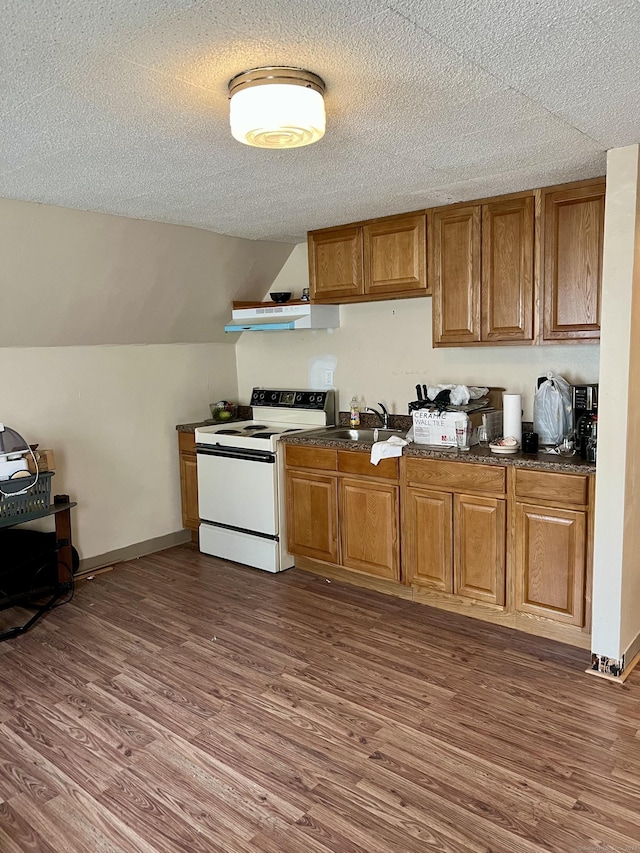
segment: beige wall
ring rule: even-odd
[[[102,347],[14,348],[0,349],[0,373],[3,377],[0,420],[22,434],[29,442],[54,449],[58,471],[53,479],[53,493],[67,493],[79,503],[74,513],[74,538],[82,558],[92,557],[182,529],[176,424],[204,419],[208,414],[208,402],[237,396],[234,347],[215,344]]]
[[[279,271],[292,248],[289,244],[239,239],[199,229],[10,200],[0,199],[0,346],[62,346],[95,344],[229,342],[222,329],[230,316],[230,304],[233,299],[260,299]]]
[[[340,328],[332,331],[251,332],[242,334],[237,347],[237,357],[240,399],[247,403],[252,385],[307,386],[310,363],[325,356],[336,361],[335,380],[341,410],[347,409],[351,396],[356,395],[367,405],[385,402],[394,413],[407,413],[407,403],[415,398],[415,383],[461,382],[494,385],[523,395],[525,418],[531,420],[535,378],[550,370],[561,374],[571,382],[598,381],[599,349],[598,345],[432,349],[431,298],[419,298],[342,306],[340,310]],[[299,292],[308,282],[305,244],[299,244],[279,274],[277,289]]]
[[[225,397],[238,398],[234,339],[223,332],[232,299],[260,299],[292,250],[290,245],[237,239],[198,229],[0,199],[0,374],[2,378],[0,420],[22,433],[29,442],[54,449],[58,466],[53,491],[69,493],[79,504],[74,516],[75,539],[84,559],[181,530],[181,518],[176,423],[207,418],[209,402]]]
[[[592,650],[598,654],[618,659],[630,648],[640,629],[640,438],[640,264],[640,147],[635,145],[608,152],[603,283],[601,390],[598,423],[598,460],[594,556],[593,617]]]

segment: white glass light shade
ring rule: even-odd
[[[257,147],[280,149],[305,146],[317,141],[324,135],[326,118],[323,95],[319,92],[300,84],[264,83],[239,90],[232,94],[230,105],[230,124],[233,137],[242,143]]]

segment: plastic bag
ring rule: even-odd
[[[549,372],[546,380],[542,383],[535,394],[533,410],[534,420],[534,431],[538,434],[540,444],[555,446],[561,442],[564,435],[573,432],[573,420],[570,385],[560,376],[555,376]]]

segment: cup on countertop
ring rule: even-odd
[[[523,453],[533,454],[537,454],[538,450],[538,434],[535,432],[524,432],[522,435],[522,442],[521,449]]]
[[[564,435],[562,440],[558,446],[558,450],[561,456],[571,456],[575,455],[575,447],[574,438],[572,434]]]
[[[471,422],[467,419],[463,420],[459,420],[455,422],[456,443],[458,450],[467,451],[470,449],[471,430]]]

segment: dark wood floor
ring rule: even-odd
[[[191,545],[124,564],[79,586],[74,601],[50,614],[27,635],[0,645],[0,852],[98,851],[219,853],[423,853],[427,851],[640,851],[640,671],[620,687],[585,675],[586,652],[291,570],[276,577],[202,556]]]

